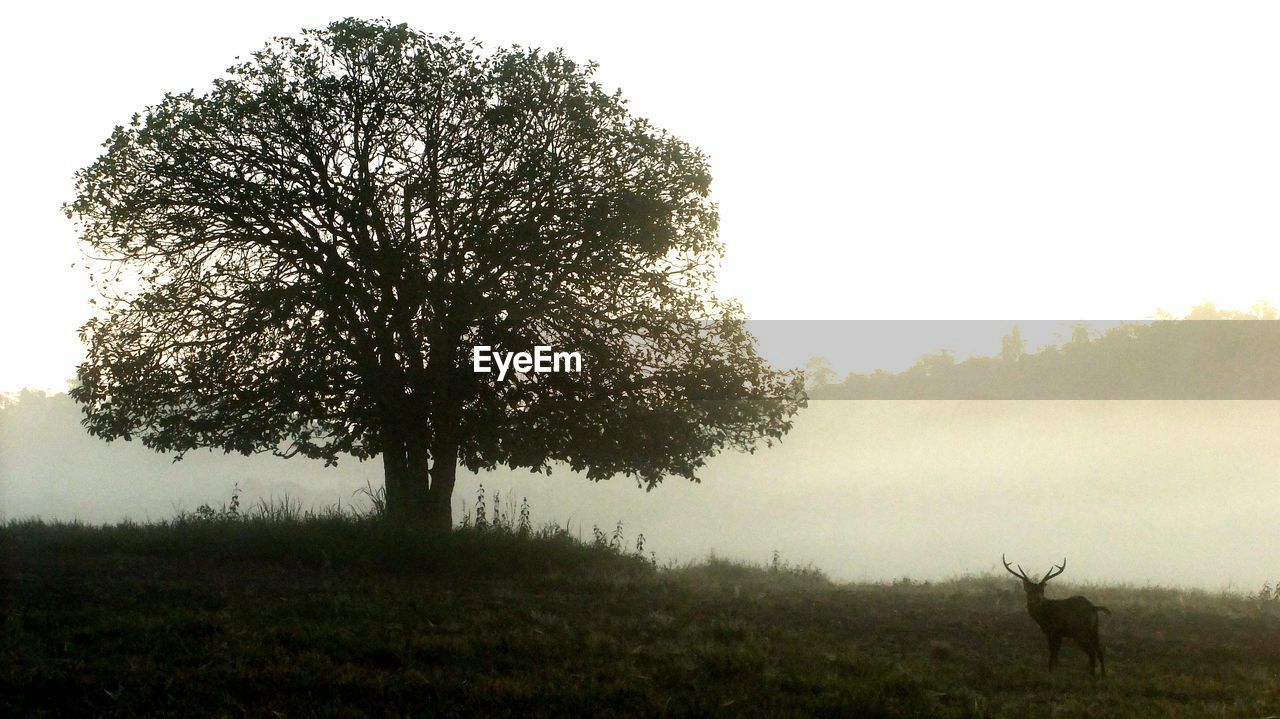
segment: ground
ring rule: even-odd
[[[1048,672],[1045,642],[1025,610],[1018,583],[1005,577],[966,577],[943,583],[833,584],[816,571],[779,565],[755,567],[715,560],[666,569],[616,549],[580,543],[562,532],[462,531],[447,537],[404,533],[373,521],[256,522],[189,519],[185,522],[104,528],[14,522],[0,529],[4,619],[0,653],[0,715],[449,716],[1263,717],[1280,713],[1280,602],[1266,598],[1126,587],[1054,587],[1060,597],[1077,590],[1114,611],[1101,622],[1110,675],[1091,679],[1085,653],[1064,645],[1061,668]]]

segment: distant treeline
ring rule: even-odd
[[[1074,328],[1068,340],[1028,354],[1018,327],[1004,337],[998,357],[972,357],[960,362],[947,350],[921,357],[911,369],[896,373],[879,371],[869,374],[850,374],[841,381],[818,382],[810,391],[812,399],[1280,399],[1280,325],[1274,309],[1264,303],[1250,312],[1226,311],[1207,304],[1196,307],[1185,319],[1175,319],[1162,312],[1150,323],[1123,324],[1098,335],[1083,324]]]

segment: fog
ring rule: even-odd
[[[508,471],[461,476],[455,498],[455,516],[472,507],[478,486],[503,495],[502,505],[527,497],[535,524],[557,522],[588,538],[596,525],[611,533],[619,521],[630,545],[641,532],[660,563],[717,555],[767,563],[777,551],[784,561],[814,565],[838,580],[938,579],[998,569],[1001,552],[1031,571],[1042,571],[1067,556],[1069,582],[1123,582],[1251,591],[1278,578],[1273,553],[1280,543],[1279,401],[929,401],[814,401],[801,414],[782,444],[753,454],[726,454],[708,460],[699,485],[673,478],[650,493],[623,477],[596,484],[559,468],[550,476]],[[360,487],[381,485],[381,463],[348,461],[333,469],[305,460],[193,452],[178,464],[135,443],[103,443],[80,429],[78,408],[65,396],[26,395],[0,412],[0,513],[9,520],[31,516],[96,523],[167,518],[206,502],[219,507],[239,485],[243,507],[265,497],[289,497],[309,507],[361,502]]]

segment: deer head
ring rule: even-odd
[[[1037,604],[1043,599],[1047,582],[1061,574],[1065,569],[1066,560],[1065,556],[1061,565],[1055,565],[1039,580],[1032,580],[1018,564],[1016,571],[1002,554],[1002,562],[1009,573],[1022,580],[1024,590],[1027,597],[1029,606],[1033,604]]]

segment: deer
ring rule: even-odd
[[[1083,596],[1073,596],[1067,599],[1053,600],[1044,598],[1047,582],[1065,572],[1066,557],[1060,565],[1056,565],[1038,581],[1030,579],[1018,564],[1016,572],[1002,554],[1002,561],[1007,571],[1021,580],[1026,596],[1028,613],[1039,626],[1047,638],[1050,655],[1048,667],[1052,670],[1057,667],[1059,649],[1064,638],[1071,638],[1089,657],[1091,677],[1095,674],[1095,664],[1101,667],[1101,676],[1106,676],[1105,662],[1099,636],[1098,613],[1112,614],[1105,606],[1095,605]]]

